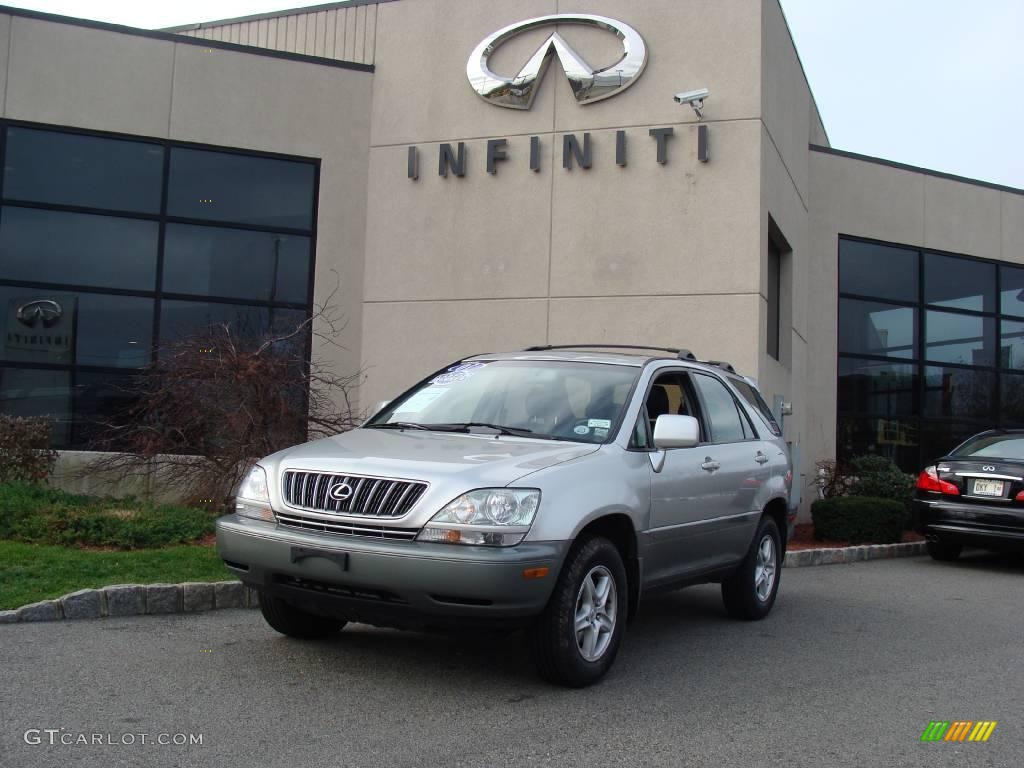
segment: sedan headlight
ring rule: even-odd
[[[274,519],[270,504],[269,489],[266,471],[260,465],[255,465],[249,472],[239,487],[236,502],[236,513],[242,516],[254,518],[272,522]]]
[[[499,546],[512,546],[521,542],[531,527],[540,502],[540,491],[535,489],[490,488],[474,490],[455,499],[439,511],[421,531],[417,538],[421,541],[474,545]]]

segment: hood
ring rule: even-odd
[[[274,477],[272,485],[286,469],[301,469],[426,481],[433,486],[458,487],[457,494],[474,488],[505,486],[524,476],[557,464],[596,452],[600,446],[595,444],[583,444],[487,434],[444,433],[415,430],[389,430],[360,428],[339,435],[303,444],[277,453],[261,462]]]

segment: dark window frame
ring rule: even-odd
[[[275,309],[305,311],[308,317],[313,311],[313,297],[316,268],[321,162],[320,158],[238,148],[199,142],[193,142],[11,119],[0,119],[0,164],[7,156],[7,130],[11,127],[159,145],[163,152],[163,162],[159,210],[156,214],[13,199],[4,197],[3,173],[0,173],[0,218],[6,206],[79,213],[154,221],[159,224],[155,283],[152,291],[99,287],[43,281],[9,280],[0,275],[0,285],[18,288],[153,298],[152,344],[149,361],[155,363],[160,342],[161,303],[163,299],[194,302],[199,304],[214,303],[253,306],[268,309],[272,314]],[[177,223],[309,237],[307,301],[302,303],[245,299],[210,295],[165,293],[162,288],[166,229],[168,223]],[[250,157],[309,164],[313,167],[310,229],[271,226],[172,216],[167,215],[168,189],[171,151],[174,147],[203,150]],[[141,369],[109,366],[32,362],[0,361],[0,368],[68,371],[70,407],[74,409],[74,393],[78,384],[77,373],[103,373],[126,376]],[[308,332],[304,341],[307,375],[309,370],[312,339]],[[69,443],[54,446],[69,449],[82,448],[72,438]],[[74,434],[74,411],[71,434]]]
[[[917,456],[918,469],[935,458],[921,440],[929,425],[977,425],[978,429],[1010,427],[1021,422],[1008,417],[1001,408],[1003,397],[1002,375],[1023,372],[1019,369],[1004,367],[1002,357],[1002,320],[1024,321],[1024,316],[1002,312],[1002,267],[1021,267],[1015,263],[927,248],[839,233],[837,240],[837,268],[836,273],[837,305],[843,299],[877,302],[916,309],[919,317],[915,331],[916,356],[905,358],[843,351],[840,347],[838,322],[836,328],[836,359],[847,358],[912,367],[916,377],[915,412],[896,416],[889,414],[844,410],[840,407],[838,366],[835,386],[837,426],[836,456],[843,454],[839,443],[838,425],[841,419],[901,421],[912,425],[918,435]],[[844,241],[910,250],[916,253],[918,272],[917,300],[912,302],[878,297],[844,291],[840,281],[840,266]],[[925,270],[927,254],[981,263],[994,266],[995,310],[989,311],[964,309],[926,302]],[[975,365],[928,360],[926,335],[928,311],[934,311],[992,320],[994,324],[995,361],[993,365]],[[995,374],[991,418],[950,417],[926,415],[927,369],[936,367],[961,369]]]

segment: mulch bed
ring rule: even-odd
[[[787,551],[791,551],[822,548],[838,548],[852,546],[848,541],[819,540],[814,537],[814,527],[812,523],[802,523],[794,526],[794,536],[786,545]],[[903,532],[902,542],[914,542],[923,541],[924,537],[913,531],[908,530]]]

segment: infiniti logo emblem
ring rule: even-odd
[[[50,328],[63,316],[63,310],[60,304],[53,300],[47,299],[38,299],[24,303],[16,309],[16,319],[26,326],[33,327],[41,320],[43,327]]]
[[[996,470],[995,466],[990,465],[986,465],[982,467],[983,472],[984,471],[991,472]]]
[[[329,496],[333,499],[339,501],[344,501],[350,498],[354,492],[351,486],[346,483],[341,483],[331,487],[329,491]]]
[[[538,85],[553,57],[557,56],[577,102],[586,104],[611,97],[632,85],[641,74],[646,64],[646,48],[642,38],[632,27],[610,18],[587,14],[555,14],[525,20],[497,31],[480,42],[470,56],[467,65],[467,77],[476,93],[490,103],[502,107],[527,110],[532,105]],[[575,24],[593,26],[613,33],[622,41],[623,55],[615,64],[595,71],[567,43],[558,32],[553,32],[529,59],[517,75],[506,77],[493,73],[489,67],[489,59],[496,49],[508,39],[527,31],[557,24]]]

